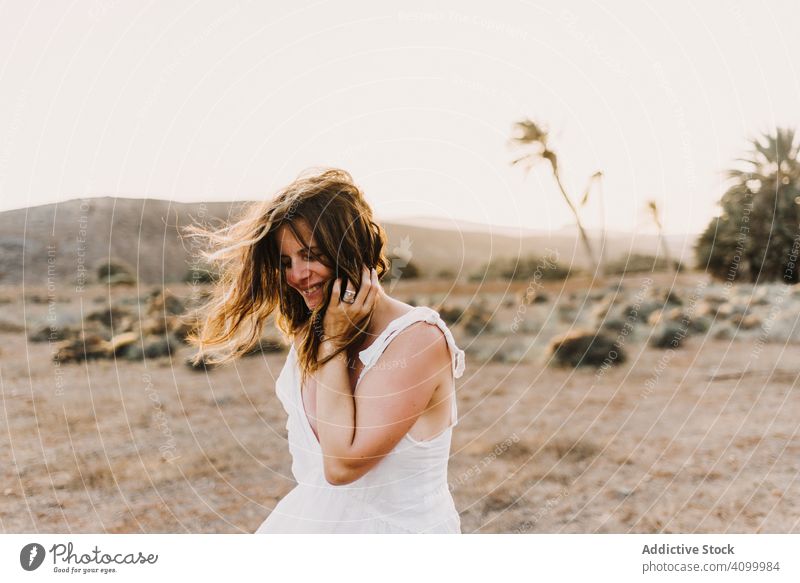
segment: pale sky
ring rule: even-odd
[[[19,0],[0,4],[0,210],[98,195],[163,198],[181,201],[258,199],[268,197],[309,165],[341,166],[351,172],[382,219],[421,215],[441,216],[444,222],[462,220],[523,228],[557,229],[572,221],[545,165],[528,175],[508,164],[516,154],[506,146],[513,122],[527,115],[549,126],[568,186],[578,198],[590,174],[602,169],[608,227],[620,230],[647,229],[644,201],[653,197],[661,204],[668,233],[695,232],[705,227],[724,188],[722,172],[747,151],[748,139],[776,125],[800,126],[800,72],[795,62],[800,52],[800,8],[794,1],[638,2],[455,2],[341,2],[151,2],[102,0],[32,2]],[[588,226],[601,224],[596,191],[585,213]]]

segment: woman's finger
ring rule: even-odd
[[[379,292],[379,285],[376,269],[370,269],[369,289],[364,301],[364,308],[366,312],[371,311],[373,307]]]
[[[337,277],[333,284],[332,289],[331,300],[333,304],[332,308],[333,307],[338,307],[339,303],[340,293],[340,281]]]
[[[361,311],[364,304],[364,300],[369,291],[369,272],[367,266],[362,266],[361,283],[355,302],[352,306],[354,311]]]
[[[341,311],[345,314],[350,318],[350,311],[355,304],[358,300],[358,294],[356,294],[355,302],[343,301],[348,299],[345,294],[344,299],[339,304]],[[344,293],[347,294],[348,291],[355,292],[355,287],[352,282],[348,278],[347,282],[347,286]]]

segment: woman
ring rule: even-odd
[[[209,237],[220,249],[205,256],[220,263],[221,277],[208,304],[202,308],[204,322],[190,339],[199,349],[196,361],[224,362],[251,350],[258,342],[265,319],[277,308],[276,323],[292,342],[287,360],[276,382],[276,392],[287,413],[288,440],[296,486],[275,508],[256,533],[375,532],[460,532],[460,520],[446,482],[452,429],[457,421],[454,379],[464,374],[464,354],[437,312],[427,307],[413,307],[389,296],[379,284],[388,267],[385,232],[373,219],[372,211],[347,171],[333,169],[301,176],[270,201],[254,206],[241,221],[215,232],[193,231]]]

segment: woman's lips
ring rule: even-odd
[[[322,283],[321,283],[311,287],[312,291],[308,294],[305,290],[301,290],[302,295],[306,298],[309,299],[316,297],[318,294],[322,289]]]

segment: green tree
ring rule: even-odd
[[[731,184],[718,203],[722,209],[718,217],[713,218],[694,246],[698,268],[704,268],[715,277],[732,281],[741,280],[752,282],[781,280],[787,283],[798,283],[798,252],[800,248],[800,150],[794,130],[777,128],[774,134],[766,134],[752,142],[753,148],[748,157],[740,160],[744,168],[727,171]]]

